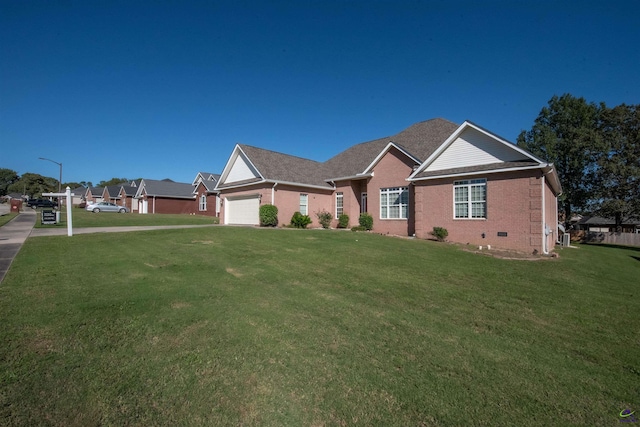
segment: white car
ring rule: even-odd
[[[120,206],[113,203],[103,201],[98,203],[92,203],[86,206],[85,210],[96,213],[103,212],[110,212],[125,213],[130,212],[128,208],[124,206]]]

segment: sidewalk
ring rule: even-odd
[[[33,228],[36,222],[37,216],[37,211],[30,209],[25,209],[16,217],[11,221],[0,228],[0,284],[10,267],[13,260],[18,253],[22,245],[28,237],[55,236],[66,236],[68,232],[66,227],[62,228]],[[73,235],[96,233],[117,232],[124,232],[169,229],[194,228],[209,227],[216,226],[216,224],[209,224],[205,225],[184,225],[162,226],[136,226],[114,227],[97,227],[73,228]]]
[[[28,209],[21,213],[8,223],[0,228],[0,284],[10,267],[15,257],[18,253],[22,245],[30,234],[36,221],[37,215],[35,210]]]

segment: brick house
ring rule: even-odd
[[[158,180],[142,179],[138,184],[133,204],[137,204],[137,212],[143,214],[197,214],[198,208],[194,191],[194,185],[187,183],[179,183],[169,180]]]
[[[349,215],[351,225],[357,225],[359,214],[366,211],[374,217],[374,232],[428,238],[434,226],[448,229],[450,241],[545,253],[551,251],[557,239],[557,197],[561,192],[561,187],[554,167],[504,139],[468,121],[459,126],[444,119],[434,119],[415,124],[395,135],[355,145],[323,163],[242,144],[236,145],[221,175],[216,188],[221,199],[220,215],[224,224],[259,224],[258,211],[260,205],[271,203],[279,208],[279,223],[288,223],[295,210],[308,215],[313,219],[312,226],[318,226],[316,213],[323,210],[333,213],[335,227],[339,214]]]
[[[204,172],[199,172],[194,179],[192,183],[197,202],[198,202],[198,214],[218,217],[220,210],[220,199],[218,196],[218,192],[215,188],[221,175],[217,174]]]
[[[102,197],[104,192],[104,188],[100,187],[87,187],[84,195],[84,199],[85,199],[87,203],[97,203],[103,201]]]

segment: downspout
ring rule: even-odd
[[[154,194],[153,199],[153,214],[157,213],[155,212],[156,202],[156,197]]]
[[[271,204],[275,206],[275,187],[279,184],[276,181],[272,187],[271,192]]]
[[[542,237],[543,241],[542,242],[542,246],[543,254],[548,255],[549,253],[547,233],[546,216],[545,194],[546,186],[546,175],[550,173],[553,169],[549,169],[547,172],[543,173],[542,178]],[[556,201],[557,204],[557,198]]]

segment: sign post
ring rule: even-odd
[[[73,236],[72,221],[72,197],[76,194],[71,193],[71,189],[67,185],[65,193],[42,193],[42,196],[49,197],[56,197],[60,198],[61,197],[66,196],[67,216],[67,226],[68,236]]]

